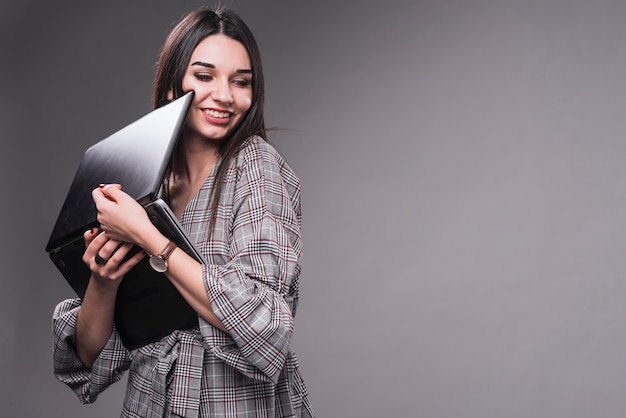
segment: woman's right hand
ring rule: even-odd
[[[89,267],[92,273],[92,278],[100,287],[105,288],[111,287],[116,288],[127,273],[145,257],[145,252],[142,250],[128,258],[128,260],[123,260],[127,255],[134,245],[130,243],[121,243],[120,241],[109,239],[105,232],[98,233],[98,230],[96,228],[85,232],[84,237],[86,248],[83,256],[83,260]],[[96,261],[100,258],[100,264]]]

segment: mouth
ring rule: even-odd
[[[224,119],[228,119],[232,114],[231,112],[219,111],[212,109],[203,109],[204,113],[209,116],[215,118]]]

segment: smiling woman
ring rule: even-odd
[[[192,90],[196,93],[163,187],[163,195],[208,263],[201,265],[163,236],[148,218],[144,209],[123,190],[123,185],[103,185],[92,192],[102,230],[85,231],[85,261],[92,273],[84,298],[67,300],[57,305],[54,314],[54,369],[56,377],[74,390],[82,403],[91,403],[128,369],[128,383],[122,417],[200,416],[205,417],[313,417],[305,386],[290,342],[298,300],[302,250],[301,235],[300,180],[278,152],[266,142],[263,110],[264,90],[260,55],[253,36],[243,21],[231,11],[200,9],[187,15],[172,31],[163,45],[155,79],[154,104],[158,108]],[[147,254],[160,258],[160,269],[199,315],[196,328],[176,331],[162,339],[131,352],[122,343],[113,323],[116,292],[125,274]],[[128,259],[124,257],[134,245],[144,249]]]

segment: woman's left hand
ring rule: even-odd
[[[145,209],[133,198],[122,190],[121,184],[106,184],[92,191],[92,196],[98,212],[97,219],[101,228],[107,235],[111,239],[129,243],[138,243],[140,240],[140,234],[145,231],[154,226],[149,219]]]

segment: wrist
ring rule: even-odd
[[[142,238],[142,242],[136,243],[149,255],[155,255],[160,253],[166,246],[170,240],[166,237],[153,225],[146,234]]]
[[[86,294],[91,294],[97,300],[103,302],[109,299],[115,300],[117,293],[118,287],[122,280],[112,280],[101,278],[92,273],[91,278],[89,282],[87,287]]]
[[[150,266],[156,271],[160,273],[165,273],[168,269],[168,262],[170,255],[174,252],[177,247],[176,243],[172,241],[168,241],[165,247],[157,254],[151,254],[149,260]]]

